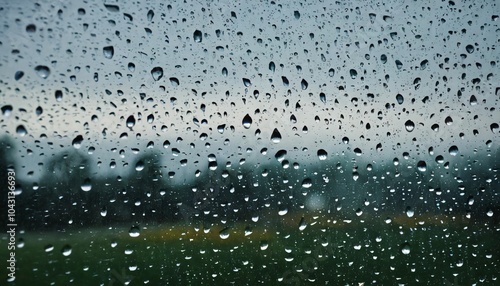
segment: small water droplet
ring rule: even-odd
[[[63,94],[61,90],[56,90],[55,93],[55,97],[56,101],[60,102],[60,100],[61,102],[63,98]]]
[[[295,12],[294,10],[294,15],[295,19],[300,19],[300,12],[296,10]]]

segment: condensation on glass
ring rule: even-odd
[[[498,75],[500,6],[494,1],[197,1],[150,1],[142,3],[123,1],[4,1],[0,6],[0,147],[2,223],[8,231],[8,171],[15,171],[16,250],[9,249],[10,233],[2,232],[0,254],[4,261],[15,251],[15,280],[10,268],[0,269],[5,285],[84,285],[324,285],[498,285],[500,214],[498,167],[499,158],[500,82]]]

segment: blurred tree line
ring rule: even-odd
[[[452,161],[439,163],[428,160],[425,172],[417,170],[418,158],[397,164],[390,162],[384,165],[362,160],[339,160],[333,156],[326,160],[306,163],[290,162],[285,158],[276,159],[272,158],[264,162],[237,164],[226,164],[219,160],[208,163],[200,170],[189,172],[166,172],[160,152],[147,150],[130,162],[129,167],[134,170],[120,176],[97,174],[88,156],[77,149],[71,148],[54,155],[43,162],[43,173],[40,179],[34,183],[17,181],[20,194],[17,199],[18,224],[26,229],[65,229],[71,226],[81,227],[104,226],[121,223],[132,224],[187,222],[193,224],[215,224],[223,220],[231,222],[249,221],[256,216],[271,217],[284,210],[292,213],[320,211],[341,218],[354,219],[359,208],[366,214],[381,216],[403,214],[410,207],[417,214],[464,214],[470,211],[475,219],[487,219],[486,213],[493,210],[496,221],[500,214],[499,181],[497,175],[500,150],[473,158],[458,157]],[[4,135],[0,140],[0,166],[1,170],[2,210],[6,209],[7,168],[16,166],[13,141]],[[321,200],[318,209],[310,209],[312,196]],[[1,215],[3,221],[7,220],[5,211]],[[309,188],[303,183],[308,181],[312,184]],[[179,168],[190,168],[179,164]]]

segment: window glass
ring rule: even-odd
[[[1,237],[2,283],[9,285],[228,285],[498,285],[500,261],[499,132],[499,7],[496,1],[152,1],[142,3],[125,1],[41,1],[4,1],[0,6],[0,143]]]

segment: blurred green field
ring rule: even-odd
[[[296,227],[277,225],[271,229],[257,224],[250,235],[245,236],[245,224],[234,224],[229,230],[229,238],[223,239],[219,236],[222,226],[212,226],[209,231],[185,225],[156,225],[142,226],[139,237],[131,237],[128,232],[131,226],[118,226],[111,228],[80,229],[75,231],[18,234],[16,238],[24,240],[24,246],[16,250],[17,268],[15,282],[5,283],[7,269],[3,267],[0,271],[3,278],[1,285],[224,285],[364,285],[427,285],[499,285],[500,246],[498,242],[500,230],[486,225],[470,226],[442,224],[411,227],[395,223],[358,222],[354,223],[331,222],[311,224],[301,231]],[[7,236],[2,236],[1,258],[7,259]],[[71,246],[71,253],[65,257],[62,251],[67,246]],[[409,254],[403,254],[404,247],[409,247]],[[46,251],[47,246],[53,246],[53,250]]]

